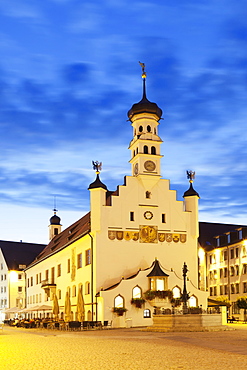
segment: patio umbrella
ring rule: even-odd
[[[7,309],[6,309],[1,312],[3,313],[16,313],[20,311],[20,308],[16,307],[11,308]]]
[[[55,317],[55,320],[59,319],[58,318],[59,312],[59,308],[57,296],[56,294],[53,294],[53,313]]]
[[[82,292],[82,288],[81,286],[78,293],[77,306],[77,315],[78,321],[83,322],[85,318],[85,312],[84,301]]]
[[[71,315],[71,305],[70,298],[68,292],[66,292],[65,303],[65,321],[68,321],[66,322],[70,321]]]

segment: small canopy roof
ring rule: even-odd
[[[156,258],[151,267],[153,266],[153,268],[149,274],[148,273],[147,277],[168,277],[169,275],[164,272],[161,268],[158,260]]]

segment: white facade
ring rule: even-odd
[[[65,311],[65,296],[68,291],[71,301],[72,320],[77,320],[77,293],[82,284],[85,307],[85,320],[113,321],[113,326],[124,326],[129,322],[133,325],[149,325],[152,321],[153,308],[147,300],[143,308],[137,308],[130,303],[138,288],[141,296],[152,287],[148,275],[152,270],[153,261],[158,260],[162,269],[168,276],[166,289],[182,292],[183,286],[182,268],[185,261],[189,269],[187,290],[192,298],[193,303],[206,309],[208,293],[198,290],[198,195],[191,186],[192,191],[184,195],[184,201],[176,201],[176,191],[169,189],[169,180],[161,179],[160,168],[160,145],[162,141],[158,135],[158,127],[162,112],[155,103],[150,103],[146,97],[144,77],[143,99],[129,110],[129,117],[133,127],[133,139],[130,144],[132,171],[132,176],[126,176],[124,185],[118,187],[116,192],[109,192],[106,187],[100,180],[98,170],[95,182],[89,186],[90,196],[90,213],[82,219],[53,238],[44,252],[26,269],[27,281],[27,307],[49,303],[52,299],[53,293],[57,295],[61,313]],[[116,298],[122,301],[121,305],[128,310],[121,318],[112,312],[116,304]],[[149,309],[152,317],[145,317]],[[161,288],[156,287],[156,290],[165,290]]]

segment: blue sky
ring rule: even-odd
[[[102,180],[111,191],[123,183],[123,177],[130,172],[128,145],[132,136],[132,129],[127,119],[127,111],[141,99],[141,69],[137,61],[146,63],[147,79],[147,97],[162,107],[164,120],[160,124],[159,133],[164,142],[162,146],[162,176],[171,180],[171,189],[177,190],[177,199],[182,200],[183,192],[188,189],[187,168],[196,171],[195,188],[200,195],[200,221],[246,224],[247,164],[247,24],[247,1],[216,0],[148,0],[103,0],[99,1],[65,0],[0,0],[0,205],[1,239],[47,243],[48,239],[48,225],[54,203],[54,195],[64,229],[89,210],[88,186],[96,177],[91,165],[92,160],[103,161]]]

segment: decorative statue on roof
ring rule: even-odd
[[[97,171],[95,172],[100,172],[102,168],[102,162],[94,161],[92,161],[94,171],[95,170]]]
[[[187,178],[191,181],[189,182],[193,182],[193,181],[195,178],[195,171],[189,170],[187,170]]]

